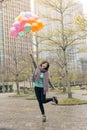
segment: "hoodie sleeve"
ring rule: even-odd
[[[54,88],[53,84],[51,82],[49,78],[49,84],[51,88]]]
[[[30,54],[32,61],[33,64],[35,69],[37,68],[37,65],[32,54]]]

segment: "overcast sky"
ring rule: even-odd
[[[87,13],[87,0],[79,0],[83,5],[84,14],[85,13]]]

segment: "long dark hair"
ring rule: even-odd
[[[39,65],[42,66],[42,64],[43,64],[47,63],[47,67],[44,69],[48,70],[49,68],[49,62],[47,61],[41,61],[43,62]]]

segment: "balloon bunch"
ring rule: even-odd
[[[33,32],[35,32],[41,30],[44,26],[43,22],[40,20],[38,16],[30,12],[21,12],[19,16],[15,18],[15,20],[12,27],[10,29],[10,35],[14,37],[19,37],[17,36],[22,37],[24,37],[26,33],[28,33],[32,31]]]

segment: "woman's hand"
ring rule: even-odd
[[[56,89],[54,85],[53,84],[53,88],[51,89],[55,90]]]
[[[31,55],[33,55],[33,53],[31,49],[29,51],[30,56]]]

